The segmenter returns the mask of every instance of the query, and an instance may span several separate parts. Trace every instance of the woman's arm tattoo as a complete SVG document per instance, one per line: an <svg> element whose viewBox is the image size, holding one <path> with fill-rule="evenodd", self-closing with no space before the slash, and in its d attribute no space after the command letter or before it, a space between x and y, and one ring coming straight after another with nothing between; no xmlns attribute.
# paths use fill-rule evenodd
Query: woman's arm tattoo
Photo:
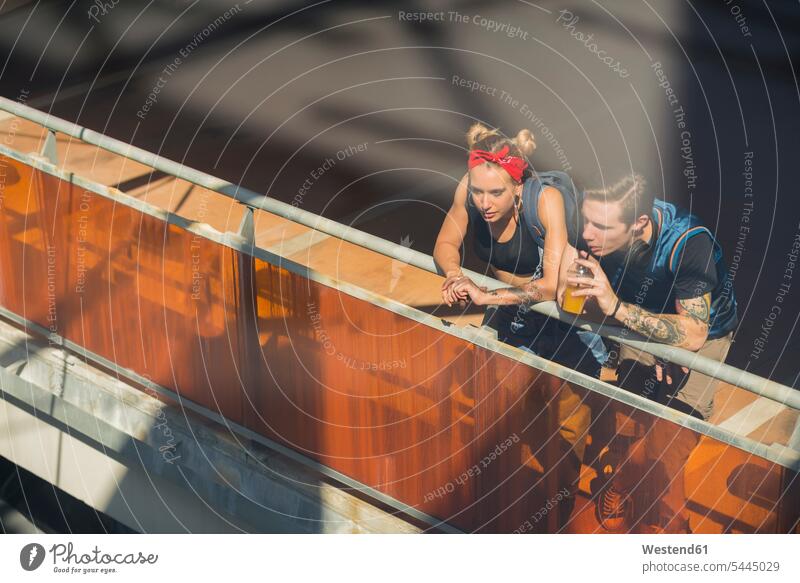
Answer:
<svg viewBox="0 0 800 583"><path fill-rule="evenodd" d="M503 288L490 291L489 294L496 297L502 297L499 292L509 293L513 300L510 304L520 304L526 306L543 300L543 294L539 288L532 283L530 283L521 288L517 287Z"/></svg>
<svg viewBox="0 0 800 583"><path fill-rule="evenodd" d="M539 302L543 300L543 294L539 288L531 282L522 288L513 288L512 294L514 293L520 297L520 303L527 305Z"/></svg>

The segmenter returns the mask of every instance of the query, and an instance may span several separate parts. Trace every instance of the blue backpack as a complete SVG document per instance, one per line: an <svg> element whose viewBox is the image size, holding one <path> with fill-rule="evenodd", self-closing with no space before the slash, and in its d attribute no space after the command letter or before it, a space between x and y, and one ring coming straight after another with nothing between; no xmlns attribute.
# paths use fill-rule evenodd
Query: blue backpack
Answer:
<svg viewBox="0 0 800 583"><path fill-rule="evenodd" d="M538 204L541 193L544 187L549 186L553 187L561 193L564 204L565 215L569 244L576 248L578 238L581 234L583 222L580 210L582 202L582 193L577 191L571 178L566 173L559 171L549 171L534 174L524 182L522 196L522 210L526 225L533 238L542 249L544 248L545 229L538 215Z"/></svg>

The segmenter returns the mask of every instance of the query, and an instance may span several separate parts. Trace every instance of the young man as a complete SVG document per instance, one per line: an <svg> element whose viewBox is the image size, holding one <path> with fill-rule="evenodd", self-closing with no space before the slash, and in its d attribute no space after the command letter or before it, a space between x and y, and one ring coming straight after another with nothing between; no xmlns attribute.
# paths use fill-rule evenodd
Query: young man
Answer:
<svg viewBox="0 0 800 583"><path fill-rule="evenodd" d="M588 297L587 309L601 312L601 317L654 341L684 348L718 361L725 361L737 322L736 302L721 249L713 234L692 214L668 202L652 198L639 175L631 175L607 189L585 191L582 209L584 223L579 250L569 246L563 255L558 297L561 302L567 284L584 286L573 295ZM659 418L640 428L645 436L629 440L628 450L607 486L597 498L597 518L607 530L622 530L641 520L658 531L688 532L683 468L698 439L694 432ZM618 370L620 386L706 421L712 412L717 381L705 375L657 361L652 355L621 345ZM592 279L568 277L567 270L574 260L591 270ZM654 495L656 499L647 501L644 508L632 508L638 502ZM653 490L642 495L641 484L653 484ZM635 424L627 423L618 432L623 435ZM636 499L630 494L638 488Z"/></svg>

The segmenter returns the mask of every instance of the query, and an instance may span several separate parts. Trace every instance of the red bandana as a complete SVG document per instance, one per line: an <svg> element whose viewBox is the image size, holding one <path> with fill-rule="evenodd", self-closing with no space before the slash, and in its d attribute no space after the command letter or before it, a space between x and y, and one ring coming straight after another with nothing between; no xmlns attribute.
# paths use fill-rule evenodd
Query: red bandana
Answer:
<svg viewBox="0 0 800 583"><path fill-rule="evenodd" d="M521 182L523 173L528 165L522 158L515 156L507 156L510 149L508 144L495 153L482 150L471 150L469 156L468 169L486 162L491 162L500 166L517 182Z"/></svg>

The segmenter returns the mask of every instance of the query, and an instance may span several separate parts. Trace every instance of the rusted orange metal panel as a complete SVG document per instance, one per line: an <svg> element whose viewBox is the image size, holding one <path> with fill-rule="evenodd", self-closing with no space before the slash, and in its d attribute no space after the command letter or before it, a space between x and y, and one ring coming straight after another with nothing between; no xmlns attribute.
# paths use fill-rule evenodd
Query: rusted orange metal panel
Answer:
<svg viewBox="0 0 800 583"><path fill-rule="evenodd" d="M235 250L5 157L6 177L0 207L0 302L4 307L251 429L423 511L470 531L513 532L528 523L532 532L556 532L563 518L548 508L581 469L571 444L586 438L568 429L586 427L611 401L547 373L259 259L254 260L256 307L239 305L248 259L241 262ZM704 436L689 460L685 481L696 532L775 532L796 527L798 508L787 496L797 492L796 474ZM572 532L595 532L588 504L569 524ZM240 331L241 315L255 308L257 335ZM642 412L646 425L656 418Z"/></svg>
<svg viewBox="0 0 800 583"><path fill-rule="evenodd" d="M0 299L5 307L119 364L174 390L184 396L233 418L241 417L242 399L235 358L238 353L234 295L234 251L146 214L6 158L2 162L15 168L21 180L4 191L2 210L2 283Z"/></svg>

